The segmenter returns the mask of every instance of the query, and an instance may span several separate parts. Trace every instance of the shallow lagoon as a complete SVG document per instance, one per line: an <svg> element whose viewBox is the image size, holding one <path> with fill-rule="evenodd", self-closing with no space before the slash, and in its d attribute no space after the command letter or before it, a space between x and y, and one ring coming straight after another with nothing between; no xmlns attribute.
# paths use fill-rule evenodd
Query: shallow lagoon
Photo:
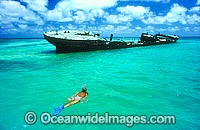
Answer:
<svg viewBox="0 0 200 130"><path fill-rule="evenodd" d="M46 112L53 113L53 108L58 106L65 102L68 97L81 90L82 85L85 83L89 93L88 102L81 104L77 104L63 110L60 115L87 115L88 111L94 114L97 112L101 115L108 111L110 115L176 115L176 125L132 125L136 129L196 129L200 128L200 115L199 111L200 105L200 51L200 38L180 38L177 43L153 46L122 49L72 53L60 54L55 54L55 47L47 42L45 39L0 39L0 95L1 105L0 112L1 116L0 121L0 128L6 130L11 130L53 129L100 129L125 129L127 125L64 125L66 124L58 125L45 125L40 122L39 117L42 112ZM24 120L24 114L29 111L34 111L38 116L38 121L33 125L27 125ZM134 38L122 38L125 40L131 40Z"/></svg>

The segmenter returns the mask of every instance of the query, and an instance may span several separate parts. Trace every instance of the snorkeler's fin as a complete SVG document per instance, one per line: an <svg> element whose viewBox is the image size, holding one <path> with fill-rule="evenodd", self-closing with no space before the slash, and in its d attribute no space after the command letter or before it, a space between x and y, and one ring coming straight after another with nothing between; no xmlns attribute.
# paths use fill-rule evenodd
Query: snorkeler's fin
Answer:
<svg viewBox="0 0 200 130"><path fill-rule="evenodd" d="M53 109L55 110L53 114L54 115L58 116L57 115L62 111L62 108L63 110L65 105L64 104L61 106Z"/></svg>

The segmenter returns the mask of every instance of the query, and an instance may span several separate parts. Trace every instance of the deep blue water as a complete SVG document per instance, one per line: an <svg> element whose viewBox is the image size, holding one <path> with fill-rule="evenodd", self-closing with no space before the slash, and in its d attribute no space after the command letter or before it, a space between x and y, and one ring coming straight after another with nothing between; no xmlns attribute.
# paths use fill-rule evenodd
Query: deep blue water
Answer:
<svg viewBox="0 0 200 130"><path fill-rule="evenodd" d="M177 43L162 45L111 50L57 54L55 52L55 47L49 43L44 39L0 39L0 128L3 130L33 130L38 129L45 130L56 129L60 130L67 129L126 129L126 125L64 125L66 124L58 125L44 125L39 120L33 125L27 125L24 120L25 113L29 111L34 111L39 117L42 112L46 112L53 113L53 108L67 101L67 98L81 90L81 86L85 83L89 93L88 101L80 105L80 103L65 109L61 113L61 115L85 115L90 111L93 115L96 111L103 115L106 111L111 115L176 115L176 125L151 125L135 125L130 128L137 129L143 129L147 130L152 129L180 129L195 130L200 129L200 50L200 38L180 38ZM134 38L124 38L124 40L131 40Z"/></svg>

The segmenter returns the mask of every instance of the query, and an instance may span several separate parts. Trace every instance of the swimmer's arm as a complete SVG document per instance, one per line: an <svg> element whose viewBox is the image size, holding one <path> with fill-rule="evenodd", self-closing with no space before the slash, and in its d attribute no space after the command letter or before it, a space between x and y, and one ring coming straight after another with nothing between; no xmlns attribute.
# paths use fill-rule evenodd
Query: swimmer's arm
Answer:
<svg viewBox="0 0 200 130"><path fill-rule="evenodd" d="M86 95L81 103L81 104L87 99L88 93L86 93Z"/></svg>
<svg viewBox="0 0 200 130"><path fill-rule="evenodd" d="M69 98L72 98L77 95L78 95L79 92L74 95Z"/></svg>

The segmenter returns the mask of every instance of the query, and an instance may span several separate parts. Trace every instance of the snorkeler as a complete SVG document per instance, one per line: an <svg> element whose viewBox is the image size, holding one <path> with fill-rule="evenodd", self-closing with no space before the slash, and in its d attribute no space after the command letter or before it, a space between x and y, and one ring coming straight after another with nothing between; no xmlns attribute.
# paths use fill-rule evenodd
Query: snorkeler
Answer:
<svg viewBox="0 0 200 130"><path fill-rule="evenodd" d="M63 104L62 106L54 109L56 111L52 114L57 115L63 110L61 109L63 109L70 106L75 104L81 101L82 97L83 98L83 102L82 100L81 104L87 99L88 93L86 87L85 89L85 85L83 85L82 90L82 91L77 93L69 98L68 97L68 102Z"/></svg>
<svg viewBox="0 0 200 130"><path fill-rule="evenodd" d="M77 93L71 97L69 99L68 97L68 102L63 105L65 105L64 108L68 107L77 103L80 102L82 98L84 98L82 102L81 103L81 104L87 99L88 93L86 87L85 89L85 84L82 88L82 91Z"/></svg>

